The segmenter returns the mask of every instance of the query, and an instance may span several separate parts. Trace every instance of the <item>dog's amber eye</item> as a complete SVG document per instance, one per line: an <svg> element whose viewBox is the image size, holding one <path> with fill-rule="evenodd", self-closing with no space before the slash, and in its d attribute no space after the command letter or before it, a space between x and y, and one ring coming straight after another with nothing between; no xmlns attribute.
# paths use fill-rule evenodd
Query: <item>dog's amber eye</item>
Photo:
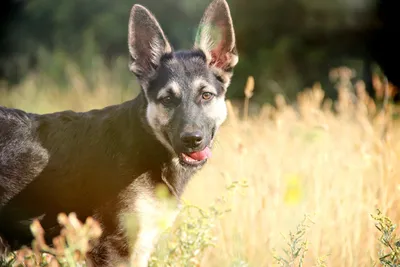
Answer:
<svg viewBox="0 0 400 267"><path fill-rule="evenodd" d="M202 99L208 101L206 100L210 100L213 96L213 94L208 92L203 92L202 95Z"/></svg>

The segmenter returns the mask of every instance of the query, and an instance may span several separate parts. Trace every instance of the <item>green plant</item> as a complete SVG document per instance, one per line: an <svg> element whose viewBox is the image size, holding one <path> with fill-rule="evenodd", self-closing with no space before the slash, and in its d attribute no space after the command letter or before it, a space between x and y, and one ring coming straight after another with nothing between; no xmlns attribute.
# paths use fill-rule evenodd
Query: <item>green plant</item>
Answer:
<svg viewBox="0 0 400 267"><path fill-rule="evenodd" d="M382 212L378 209L376 214L371 214L371 217L376 221L375 225L378 230L381 234L379 240L382 245L378 253L380 262L383 266L388 267L394 267L400 266L400 241L399 237L395 233L397 225L392 222L390 218L382 214Z"/></svg>
<svg viewBox="0 0 400 267"><path fill-rule="evenodd" d="M303 220L299 224L295 232L289 232L289 237L283 236L283 238L289 248L283 249L285 256L279 256L275 250L273 256L277 265L284 267L292 267L296 266L300 267L304 266L304 262L305 256L308 250L308 242L305 236L307 231L310 227L310 223L315 224L308 215L305 215ZM325 260L326 256L317 259L316 266L326 266Z"/></svg>
<svg viewBox="0 0 400 267"><path fill-rule="evenodd" d="M283 236L288 245L289 249L283 249L285 257L280 256L275 253L274 258L276 262L280 266L286 266L290 267L295 266L299 266L299 267L303 266L304 256L308 249L308 243L306 239L303 239L309 226L306 222L312 222L308 216L305 216L303 220L297 227L296 233L290 232L288 237Z"/></svg>
<svg viewBox="0 0 400 267"><path fill-rule="evenodd" d="M237 192L240 188L244 188L248 186L246 181L235 181L227 187L227 194L219 198L207 209L203 209L184 201L184 205L181 213L183 220L179 223L179 227L168 233L168 239L167 244L160 243L154 256L151 259L150 267L167 266L200 266L201 258L207 249L215 245L215 236L213 232L217 220L226 213L230 211L229 204L230 197Z"/></svg>

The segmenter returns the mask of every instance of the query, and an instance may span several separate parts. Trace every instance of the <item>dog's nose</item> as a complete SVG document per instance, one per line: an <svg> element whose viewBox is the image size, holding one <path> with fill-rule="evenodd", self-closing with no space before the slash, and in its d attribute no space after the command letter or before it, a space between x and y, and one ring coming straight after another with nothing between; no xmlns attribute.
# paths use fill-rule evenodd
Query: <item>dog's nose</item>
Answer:
<svg viewBox="0 0 400 267"><path fill-rule="evenodd" d="M195 131L193 132L185 132L181 134L180 138L184 145L188 148L196 148L201 145L201 144L203 140L203 136L201 132L199 131Z"/></svg>

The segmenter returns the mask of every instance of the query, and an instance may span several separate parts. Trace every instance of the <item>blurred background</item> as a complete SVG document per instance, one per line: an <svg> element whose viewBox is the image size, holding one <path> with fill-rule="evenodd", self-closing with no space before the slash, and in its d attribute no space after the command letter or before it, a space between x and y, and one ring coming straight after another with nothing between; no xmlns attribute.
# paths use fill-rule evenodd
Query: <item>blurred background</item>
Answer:
<svg viewBox="0 0 400 267"><path fill-rule="evenodd" d="M355 70L353 80L362 79L366 84L367 91L373 95L373 74L382 75L382 71L396 84L397 78L388 64L395 64L397 40L394 9L396 4L379 2L375 0L293 0L289 1L281 0L229 0L237 37L237 43L240 59L228 96L232 100L244 97L242 89L249 75L253 75L257 82L253 101L253 105L271 102L276 93L284 94L287 100L293 100L298 91L311 86L316 82L321 82L327 97L336 98L338 93L329 78L329 73L332 68L345 65ZM11 89L30 73L34 72L44 74L60 85L70 86L67 76L65 65L74 64L90 84L93 75L101 66L114 72L124 88L134 77L128 73L127 26L130 8L135 3L140 3L146 6L155 14L175 49L183 49L192 47L197 25L209 0L124 0L112 1L100 0L96 1L80 0L2 0L1 7L0 79Z"/></svg>

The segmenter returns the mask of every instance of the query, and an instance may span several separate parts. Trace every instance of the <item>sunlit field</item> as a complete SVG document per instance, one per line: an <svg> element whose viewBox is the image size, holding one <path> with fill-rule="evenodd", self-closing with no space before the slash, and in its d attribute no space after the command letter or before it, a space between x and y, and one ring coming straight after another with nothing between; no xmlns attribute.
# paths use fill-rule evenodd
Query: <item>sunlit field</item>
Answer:
<svg viewBox="0 0 400 267"><path fill-rule="evenodd" d="M281 262L280 266L299 266L297 255L287 256L283 250L290 250L289 232L295 233L306 215L311 218L298 245L300 249L299 257L304 252L304 266L373 266L374 261L378 266L381 246L379 241L380 233L375 226L376 221L370 216L379 209L395 222L399 222L400 180L400 129L393 118L394 107L388 103L385 111L371 103L365 95L362 82L354 85L360 100L357 105L352 102L352 95L347 92L346 71L338 73L340 97L338 102L323 101L324 91L317 85L298 95L296 105L287 105L282 96L277 95L274 106L265 105L258 114L244 119L238 107L228 102L229 116L218 135L212 157L206 167L192 179L183 197L189 203L208 210L217 198L227 194L227 187L236 181L245 185L228 197L224 207L231 209L214 220L207 221L206 229L211 231L207 236L215 243L212 247L209 242L194 244L192 258L176 260L174 266L278 266L277 256L288 259L288 263ZM13 92L0 91L0 104L33 112L43 113L64 110L83 111L121 102L133 98L137 92L137 85L133 77L131 88L122 88L104 75L100 75L95 85L88 88L77 72L71 75L71 88L67 91L57 90L57 84L41 79L37 75L29 77ZM195 228L188 233L202 237L205 233L197 233ZM186 219L183 212L174 227ZM158 263L154 260L153 266L168 266ZM297 263L290 263L290 258L297 258Z"/></svg>

